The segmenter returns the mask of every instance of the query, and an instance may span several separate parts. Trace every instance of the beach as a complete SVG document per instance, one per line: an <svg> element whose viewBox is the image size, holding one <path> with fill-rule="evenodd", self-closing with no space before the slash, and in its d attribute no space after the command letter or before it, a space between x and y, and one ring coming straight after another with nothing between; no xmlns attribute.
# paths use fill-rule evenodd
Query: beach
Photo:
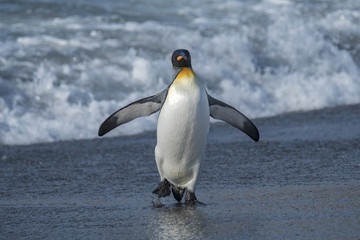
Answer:
<svg viewBox="0 0 360 240"><path fill-rule="evenodd" d="M155 198L151 193L160 181L154 158L154 148L156 144L156 131L151 131L129 136L25 145L0 145L0 239L225 239L359 239L360 233L360 140L360 105L350 105L305 112L289 113L269 118L262 118L253 120L260 132L260 140L257 144L237 129L219 122L213 123L210 128L207 147L196 191L198 199L205 205L188 206L178 203L170 196L161 200L162 207L153 204Z"/></svg>
<svg viewBox="0 0 360 240"><path fill-rule="evenodd" d="M348 0L313 1L275 0L178 1L116 0L75 1L71 0L32 0L28 1L1 1L0 10L0 239L261 239L360 239L360 31L360 1ZM173 82L171 55L176 48L190 51L193 70L210 95L234 107L254 122L260 133L260 142L254 142L242 132L222 122L211 120L206 150L196 189L196 198L205 204L191 206L177 203L172 196L159 200L152 193L160 181L154 157L158 113L126 123L100 138L98 132L100 124L113 112L133 102L161 92Z"/></svg>

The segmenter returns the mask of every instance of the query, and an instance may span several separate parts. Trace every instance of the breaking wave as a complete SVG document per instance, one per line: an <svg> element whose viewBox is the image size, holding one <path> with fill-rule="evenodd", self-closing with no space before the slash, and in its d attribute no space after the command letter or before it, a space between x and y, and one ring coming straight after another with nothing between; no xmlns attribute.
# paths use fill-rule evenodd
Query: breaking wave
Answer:
<svg viewBox="0 0 360 240"><path fill-rule="evenodd" d="M0 28L0 144L26 144L73 139L95 138L100 124L111 113L130 102L159 92L171 82L172 72L170 58L172 51L178 48L187 48L192 55L193 67L196 74L204 83L212 95L229 103L251 118L271 116L292 111L305 111L333 106L360 103L360 33L358 29L360 22L360 2L350 1L328 1L324 2L275 0L261 1L227 1L223 2L189 1L185 4L165 1L137 1L119 2L114 0L100 1L48 1L35 0L24 3L9 3L1 5ZM140 118L113 131L108 135L133 134L156 128L156 115L145 118Z"/></svg>

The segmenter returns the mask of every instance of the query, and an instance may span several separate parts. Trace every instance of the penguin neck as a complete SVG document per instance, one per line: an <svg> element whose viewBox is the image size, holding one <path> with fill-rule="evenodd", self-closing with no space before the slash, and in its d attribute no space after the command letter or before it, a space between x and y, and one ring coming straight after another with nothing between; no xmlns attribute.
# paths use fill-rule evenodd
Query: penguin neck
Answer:
<svg viewBox="0 0 360 240"><path fill-rule="evenodd" d="M175 69L173 70L177 71L175 73L175 78L172 84L172 85L180 90L180 89L185 90L194 89L198 89L201 85L201 84L197 79L194 72L193 72L191 68L187 67L183 67L185 68Z"/></svg>
<svg viewBox="0 0 360 240"><path fill-rule="evenodd" d="M185 67L177 68L179 67L174 67L173 70L173 80L177 80L176 79L185 77L190 78L194 78L195 76L195 75L191 67Z"/></svg>
<svg viewBox="0 0 360 240"><path fill-rule="evenodd" d="M178 79L185 78L189 78L193 79L195 76L195 75L192 69L187 67L185 67L178 73L177 78Z"/></svg>

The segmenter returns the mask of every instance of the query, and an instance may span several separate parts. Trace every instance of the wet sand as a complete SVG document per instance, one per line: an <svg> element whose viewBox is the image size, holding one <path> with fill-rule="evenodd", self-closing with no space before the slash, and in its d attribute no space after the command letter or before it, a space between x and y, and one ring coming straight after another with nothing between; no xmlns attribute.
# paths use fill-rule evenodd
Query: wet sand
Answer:
<svg viewBox="0 0 360 240"><path fill-rule="evenodd" d="M154 149L156 142L156 132L147 132L139 135L79 141L72 141L22 146L0 146L0 239L192 239L360 239L360 105L352 105L301 113L294 113L270 118L254 120L261 134L260 143L255 143L238 130L221 123L216 123L211 126L205 158L196 190L198 199L207 204L191 207L179 204L171 197L162 200L164 207L153 207L151 191L157 186L159 179L154 158Z"/></svg>

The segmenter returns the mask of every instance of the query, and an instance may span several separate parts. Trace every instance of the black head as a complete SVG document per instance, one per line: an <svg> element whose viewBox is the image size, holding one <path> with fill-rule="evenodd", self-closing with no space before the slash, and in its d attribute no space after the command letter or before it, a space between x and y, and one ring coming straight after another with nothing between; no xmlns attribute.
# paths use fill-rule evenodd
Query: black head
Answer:
<svg viewBox="0 0 360 240"><path fill-rule="evenodd" d="M191 68L191 57L189 51L185 49L178 49L173 52L171 59L173 67L174 68L180 68L187 67Z"/></svg>

